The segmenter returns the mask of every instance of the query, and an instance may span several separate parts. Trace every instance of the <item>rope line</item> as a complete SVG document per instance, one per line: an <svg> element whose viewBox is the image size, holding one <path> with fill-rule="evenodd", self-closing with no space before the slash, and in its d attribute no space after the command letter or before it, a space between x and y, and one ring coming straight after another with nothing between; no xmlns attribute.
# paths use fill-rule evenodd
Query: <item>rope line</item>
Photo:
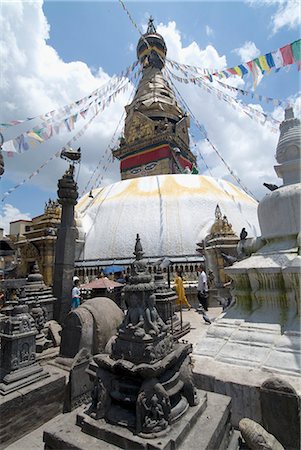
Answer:
<svg viewBox="0 0 301 450"><path fill-rule="evenodd" d="M168 77L169 81L174 89L177 93L184 107L190 114L199 130L200 130L204 138L212 148L218 156L225 166L230 174L244 191L249 195L251 195L254 199L258 201L253 193L245 186L241 180L233 171L220 153L214 145L209 139L203 125L201 125L193 113L172 81L169 75L169 71L170 70L166 69L166 73Z"/></svg>

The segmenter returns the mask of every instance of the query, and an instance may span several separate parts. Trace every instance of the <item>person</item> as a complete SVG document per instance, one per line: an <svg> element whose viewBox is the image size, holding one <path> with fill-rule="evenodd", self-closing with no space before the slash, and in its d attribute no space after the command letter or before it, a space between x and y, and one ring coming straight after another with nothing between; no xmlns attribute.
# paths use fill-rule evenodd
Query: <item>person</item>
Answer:
<svg viewBox="0 0 301 450"><path fill-rule="evenodd" d="M1 310L4 305L5 303L4 291L0 290L0 308Z"/></svg>
<svg viewBox="0 0 301 450"><path fill-rule="evenodd" d="M71 308L74 309L75 309L80 306L80 291L79 287L80 281L78 277L74 277L73 280L74 286L72 290L72 301Z"/></svg>
<svg viewBox="0 0 301 450"><path fill-rule="evenodd" d="M204 269L204 266L200 266L200 270L198 276L198 285L197 289L198 293L197 294L199 302L202 306L205 311L208 311L208 291L207 276Z"/></svg>
<svg viewBox="0 0 301 450"><path fill-rule="evenodd" d="M175 285L177 296L178 297L176 303L178 305L186 306L188 309L189 310L191 309L191 305L189 303L185 294L185 292L183 282L182 273L181 271L177 271L177 272L175 280Z"/></svg>

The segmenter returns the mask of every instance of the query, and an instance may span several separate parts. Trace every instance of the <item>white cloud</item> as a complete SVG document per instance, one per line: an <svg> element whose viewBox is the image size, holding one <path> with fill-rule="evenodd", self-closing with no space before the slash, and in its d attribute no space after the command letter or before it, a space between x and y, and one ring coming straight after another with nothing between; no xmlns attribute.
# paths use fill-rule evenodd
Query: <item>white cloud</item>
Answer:
<svg viewBox="0 0 301 450"><path fill-rule="evenodd" d="M208 25L206 25L205 30L207 36L209 37L214 35L214 30Z"/></svg>
<svg viewBox="0 0 301 450"><path fill-rule="evenodd" d="M3 214L0 214L0 227L4 229L4 234L9 234L9 225L11 221L14 221L22 219L27 220L31 220L29 213L23 213L17 208L12 205L8 203L4 205L3 210Z"/></svg>
<svg viewBox="0 0 301 450"><path fill-rule="evenodd" d="M164 37L168 50L167 57L182 63L203 67L217 69L221 69L226 67L226 55L220 56L217 51L212 45L207 45L206 49L201 49L195 41L183 48L180 30L178 30L174 21L170 21L167 26L161 23L157 26L157 31Z"/></svg>
<svg viewBox="0 0 301 450"><path fill-rule="evenodd" d="M69 103L87 94L111 79L101 67L92 70L82 61L64 62L53 47L47 45L46 41L49 33L49 28L42 9L42 2L33 1L24 3L8 2L2 4L1 35L0 49L3 70L2 75L1 111L3 115L0 122L41 114ZM274 159L277 137L265 128L250 120L245 114L233 111L227 103L217 100L215 96L191 85L178 85L179 90L200 122L204 124L212 141L217 147L225 159L250 189L260 195L264 192L261 186L263 181L273 181L276 177L273 171ZM82 160L78 181L80 193L85 187L100 159L99 173L104 175L102 186L120 179L118 161L107 163L111 156L105 152L124 110L124 105L129 103L130 91L118 97L116 101L95 120L85 134L78 142L82 149ZM205 67L221 69L227 67L226 55L220 55L212 45L202 48L195 42L183 47L181 35L174 22L157 26L158 32L164 36L168 49L168 57L183 63ZM56 137L46 143L13 158L5 158L6 175L16 183L27 176L52 154L63 146L72 135L67 133ZM58 158L53 161L37 176L32 179L32 183L55 193L57 188L57 180L66 169L67 163ZM202 142L198 146L204 149L204 154L213 174L230 178L222 164L210 147ZM119 131L116 136L120 135L123 125L121 120ZM237 83L243 86L243 80L237 79ZM206 172L200 159L202 173ZM108 170L104 173L104 166L108 165Z"/></svg>
<svg viewBox="0 0 301 450"><path fill-rule="evenodd" d="M91 69L84 62L74 61L67 63L62 60L54 48L48 45L49 27L42 9L42 0L38 1L16 2L3 3L1 10L1 39L0 43L1 59L1 122L38 115L58 108L82 97L108 82L112 78L100 67ZM118 96L115 102L96 118L83 136L74 146L81 145L83 157L78 181L80 190L84 187L101 156L109 143L124 110L124 105L129 101L129 91ZM16 155L12 158L5 158L5 174L14 182L18 182L28 176L53 154L65 145L71 138L86 122L80 120L72 133L62 132L44 144L37 144L35 148L21 155ZM55 193L58 178L62 175L66 168L66 162L58 158L53 161L37 176L31 179L31 183L39 186ZM119 174L118 163L110 163L106 176L109 181L116 180ZM5 138L16 137L16 128L5 131ZM102 165L107 162L107 158L103 158ZM21 126L17 133L24 131ZM34 27L29 24L35 23Z"/></svg>
<svg viewBox="0 0 301 450"><path fill-rule="evenodd" d="M260 55L260 51L256 46L254 42L248 41L247 40L242 47L234 49L233 52L237 54L241 59L241 62L246 62L251 60L255 58Z"/></svg>
<svg viewBox="0 0 301 450"><path fill-rule="evenodd" d="M300 28L300 13L301 9L299 0L290 0L287 2L281 2L276 13L272 16L273 28L273 32L276 33L282 28L287 26L290 29Z"/></svg>
<svg viewBox="0 0 301 450"><path fill-rule="evenodd" d="M289 29L300 29L301 15L300 0L261 0L259 3L258 0L250 0L248 2L251 6L258 7L262 6L265 4L268 6L274 6L277 8L275 13L271 17L271 25L273 34L275 34L282 28L286 27Z"/></svg>

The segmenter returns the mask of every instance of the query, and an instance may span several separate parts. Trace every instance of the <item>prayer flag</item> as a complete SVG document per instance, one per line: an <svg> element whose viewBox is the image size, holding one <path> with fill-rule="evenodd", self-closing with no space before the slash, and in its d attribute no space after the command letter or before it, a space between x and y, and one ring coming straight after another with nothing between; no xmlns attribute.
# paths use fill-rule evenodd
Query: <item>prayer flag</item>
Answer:
<svg viewBox="0 0 301 450"><path fill-rule="evenodd" d="M289 44L281 48L280 49L283 59L284 66L289 65L294 63L294 60L292 52L291 45Z"/></svg>
<svg viewBox="0 0 301 450"><path fill-rule="evenodd" d="M234 75L237 75L237 72L233 69L235 68L230 68L226 69L229 70L227 71Z"/></svg>
<svg viewBox="0 0 301 450"><path fill-rule="evenodd" d="M245 66L244 64L241 64L237 67L239 67L242 73L242 78L246 73L247 75L249 71L248 70Z"/></svg>
<svg viewBox="0 0 301 450"><path fill-rule="evenodd" d="M233 68L237 75L241 77L243 76L241 69L237 66L236 66Z"/></svg>
<svg viewBox="0 0 301 450"><path fill-rule="evenodd" d="M6 142L2 145L1 149L5 152L11 153L16 152L18 151L16 146L15 145L14 140L11 140Z"/></svg>
<svg viewBox="0 0 301 450"><path fill-rule="evenodd" d="M226 78L229 78L229 75L226 70L223 70L222 72Z"/></svg>
<svg viewBox="0 0 301 450"><path fill-rule="evenodd" d="M28 136L40 142L44 142L44 141L37 133L33 131L30 131L26 133L27 135Z"/></svg>
<svg viewBox="0 0 301 450"><path fill-rule="evenodd" d="M260 71L263 72L263 69L261 65L258 57L253 60L256 64Z"/></svg>
<svg viewBox="0 0 301 450"><path fill-rule="evenodd" d="M276 69L283 67L283 59L281 51L279 49L273 52L272 51L272 55L275 65Z"/></svg>
<svg viewBox="0 0 301 450"><path fill-rule="evenodd" d="M68 119L65 119L64 122L66 127L69 132L71 131L71 128L70 128Z"/></svg>
<svg viewBox="0 0 301 450"><path fill-rule="evenodd" d="M299 38L299 40L292 43L291 46L294 59L296 63L300 61L301 59L301 41Z"/></svg>
<svg viewBox="0 0 301 450"><path fill-rule="evenodd" d="M265 70L269 70L269 67L267 62L266 57L267 56L263 55L259 57L259 61L262 69Z"/></svg>

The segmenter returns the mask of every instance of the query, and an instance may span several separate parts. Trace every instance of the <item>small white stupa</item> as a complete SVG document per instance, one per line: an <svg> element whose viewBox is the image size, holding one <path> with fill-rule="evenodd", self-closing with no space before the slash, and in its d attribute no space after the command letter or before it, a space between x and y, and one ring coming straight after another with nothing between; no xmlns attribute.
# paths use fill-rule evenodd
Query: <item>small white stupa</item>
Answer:
<svg viewBox="0 0 301 450"><path fill-rule="evenodd" d="M236 263L225 270L234 282L233 294L236 304L223 314L209 327L206 337L195 348L196 370L210 390L231 393L234 403L235 415L244 410L245 416L258 418L258 387L272 374L288 380L300 396L301 388L301 366L300 357L301 353L300 310L300 277L301 259L300 255L301 157L301 133L300 120L294 117L293 108L288 108L285 112L285 118L280 127L280 136L277 148L276 157L278 164L275 168L277 175L283 179L283 185L265 196L258 206L258 217L261 230L261 238L241 241L239 246L252 255Z"/></svg>

